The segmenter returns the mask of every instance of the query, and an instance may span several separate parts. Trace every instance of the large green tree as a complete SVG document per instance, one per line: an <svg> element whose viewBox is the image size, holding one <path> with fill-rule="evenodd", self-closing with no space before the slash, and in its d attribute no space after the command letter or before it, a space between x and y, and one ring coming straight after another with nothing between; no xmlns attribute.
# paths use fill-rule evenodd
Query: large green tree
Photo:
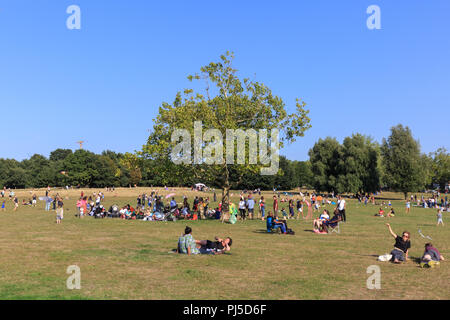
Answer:
<svg viewBox="0 0 450 320"><path fill-rule="evenodd" d="M383 180L391 190L404 193L405 199L407 198L408 192L417 192L424 188L427 180L427 174L424 168L425 163L420 151L420 145L413 137L410 128L400 125L391 128L391 134L387 139L383 139L381 150L383 159L384 175Z"/></svg>
<svg viewBox="0 0 450 320"><path fill-rule="evenodd" d="M379 145L372 140L371 138L360 134L354 134L350 137L345 138L342 147L342 157L340 163L340 174L338 179L339 189L349 193L371 193L380 190L381 185L380 160L380 154Z"/></svg>
<svg viewBox="0 0 450 320"><path fill-rule="evenodd" d="M230 178L230 168L232 167L235 175L234 179L239 181L245 173L251 172L258 174L263 165L250 163L248 155L250 143L246 141L246 153L240 155L245 159L245 163L232 164L224 160L228 157L225 150L230 151L231 143L221 150L218 146L216 137L220 135L224 139L227 135L227 130L257 130L266 129L269 133L266 141L269 146L272 141L269 135L272 129L278 129L282 133L280 137L280 149L286 143L293 142L310 127L310 120L304 102L297 100L295 113L289 114L284 101L263 84L246 78L241 80L232 65L234 55L228 52L220 57L220 61L211 63L201 68L201 72L187 78L191 81L196 80L206 84L205 92L199 92L189 89L177 94L172 104L163 103L159 109L159 113L154 122L153 130L140 155L145 159L153 159L155 168L161 174L168 170L175 170L171 167L166 168L167 159L173 160L172 152L176 146L176 142L172 141L172 134L175 129L182 129L194 137L194 123L201 120L202 130L215 129L217 134L215 137L203 137L202 149L211 151L210 155L219 160L208 163L204 156L196 159L195 138L194 142L194 150L183 151L179 156L191 161L194 153L194 164L190 161L186 161L177 165L176 172L183 175L189 174L200 182L206 180L216 180L223 190L222 199L225 210L228 206L229 192L232 182ZM232 144L236 148L236 140Z"/></svg>
<svg viewBox="0 0 450 320"><path fill-rule="evenodd" d="M343 152L343 148L335 138L328 137L318 141L309 152L311 166L311 170L313 175L312 184L315 190L319 191L331 192L333 191L339 193L344 192L344 184L339 182L339 177L342 173L343 165L341 164Z"/></svg>
<svg viewBox="0 0 450 320"><path fill-rule="evenodd" d="M431 178L432 182L439 185L441 191L445 190L446 184L450 182L450 153L444 148L440 148L428 156L431 158L431 167L432 171Z"/></svg>

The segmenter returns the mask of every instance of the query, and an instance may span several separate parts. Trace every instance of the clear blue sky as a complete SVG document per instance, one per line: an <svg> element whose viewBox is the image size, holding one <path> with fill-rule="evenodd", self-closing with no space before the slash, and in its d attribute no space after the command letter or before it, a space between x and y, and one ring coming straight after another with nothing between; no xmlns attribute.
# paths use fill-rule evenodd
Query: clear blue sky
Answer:
<svg viewBox="0 0 450 320"><path fill-rule="evenodd" d="M83 0L7 0L0 2L0 157L21 160L36 153L47 155L56 148L77 149L76 140L87 140L85 148L98 153L106 149L122 152L138 150L144 144L159 106L163 101L172 102L176 92L190 86L185 77L229 50L236 52L235 66L242 76L250 76L266 84L293 109L296 96L308 102L313 126L305 136L280 152L291 159L306 160L308 151L320 137L332 136L340 140L356 132L372 136L377 142L389 135L391 127L399 123L409 126L426 154L442 146L450 150L450 0L369 0L222 1L200 0L165 1ZM66 25L66 8L73 3L81 7L81 30L67 30ZM366 9L371 3L381 7L381 30L368 30Z"/></svg>

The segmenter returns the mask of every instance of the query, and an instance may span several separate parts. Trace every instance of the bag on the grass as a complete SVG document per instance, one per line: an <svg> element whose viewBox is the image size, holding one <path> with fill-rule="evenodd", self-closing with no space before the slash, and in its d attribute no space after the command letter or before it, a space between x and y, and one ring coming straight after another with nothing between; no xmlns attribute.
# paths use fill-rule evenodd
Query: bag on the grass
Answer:
<svg viewBox="0 0 450 320"><path fill-rule="evenodd" d="M392 255L390 254L384 254L386 255L382 255L378 257L378 261L387 262L385 261L390 261L392 259Z"/></svg>

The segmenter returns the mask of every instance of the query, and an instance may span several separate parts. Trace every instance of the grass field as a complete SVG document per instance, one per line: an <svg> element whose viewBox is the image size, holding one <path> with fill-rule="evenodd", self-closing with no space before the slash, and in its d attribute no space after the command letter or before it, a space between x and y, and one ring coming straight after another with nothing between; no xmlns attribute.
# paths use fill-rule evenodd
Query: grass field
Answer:
<svg viewBox="0 0 450 320"><path fill-rule="evenodd" d="M350 199L347 209L347 222L341 226L341 234L320 235L312 233L312 221L288 220L289 227L296 231L295 235L265 234L265 222L258 220L241 222L231 225L213 221L146 222L111 219L75 218L75 203L80 191L58 191L66 198L64 219L62 225L56 225L54 211L45 212L43 202L38 202L38 208L22 207L16 212L12 212L12 205L8 202L6 212L0 212L0 299L275 299L450 299L450 274L448 262L444 261L438 269L420 269L415 259L422 257L424 243L430 241L419 236L418 229L433 238L432 242L449 261L450 257L450 238L448 213L444 214L445 227L436 227L436 210L412 207L411 212L406 216L404 202L399 194L381 194L385 199L392 198L397 215L391 219L374 217L380 206L364 206ZM192 226L194 239L213 239L215 235L234 238L231 254L216 256L183 256L171 253L186 225ZM394 242L385 225L388 220L397 234L406 230L411 232L410 262L400 265L377 261L376 256L391 252ZM114 203L136 205L136 195L145 192L150 193L152 189L117 189L115 193L105 192L105 208ZM370 290L366 288L367 268L377 264L381 269L381 290ZM71 265L78 265L81 271L81 290L66 289L67 268ZM178 203L184 193L192 203L193 195L203 195L187 190L176 190ZM30 198L30 191L18 191L19 200ZM265 194L267 210L272 207L271 192ZM234 192L233 202L237 203L238 193ZM44 196L44 191L40 190L37 196ZM95 190L84 190L87 194Z"/></svg>

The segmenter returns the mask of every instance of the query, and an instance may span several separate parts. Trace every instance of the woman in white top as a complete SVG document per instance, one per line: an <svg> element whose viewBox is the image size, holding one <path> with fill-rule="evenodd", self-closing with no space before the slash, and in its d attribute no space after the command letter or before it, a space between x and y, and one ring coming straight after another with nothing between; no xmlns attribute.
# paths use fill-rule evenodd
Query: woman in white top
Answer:
<svg viewBox="0 0 450 320"><path fill-rule="evenodd" d="M246 218L246 205L245 201L243 197L241 197L239 203L239 208L241 219L241 220L245 220Z"/></svg>

